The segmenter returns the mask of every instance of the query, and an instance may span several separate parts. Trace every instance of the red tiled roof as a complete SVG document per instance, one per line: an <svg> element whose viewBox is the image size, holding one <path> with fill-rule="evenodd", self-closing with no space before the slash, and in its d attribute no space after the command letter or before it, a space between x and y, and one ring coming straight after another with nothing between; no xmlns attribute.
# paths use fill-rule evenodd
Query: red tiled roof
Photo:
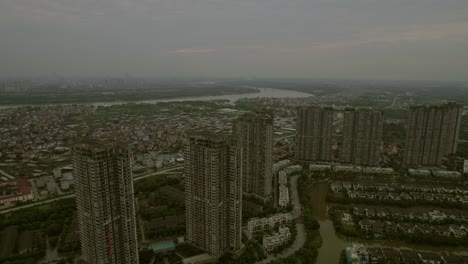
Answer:
<svg viewBox="0 0 468 264"><path fill-rule="evenodd" d="M28 183L28 180L23 178L21 179L17 179L2 183L1 185L12 185L12 183L16 183L14 184L19 187L20 193L21 194L17 194L6 196L0 197L0 200L3 200L11 198L20 196L27 195L31 194L31 189Z"/></svg>
<svg viewBox="0 0 468 264"><path fill-rule="evenodd" d="M20 188L20 191L22 195L26 195L31 194L31 189L29 185L27 180L23 178L22 179L18 179L17 182Z"/></svg>

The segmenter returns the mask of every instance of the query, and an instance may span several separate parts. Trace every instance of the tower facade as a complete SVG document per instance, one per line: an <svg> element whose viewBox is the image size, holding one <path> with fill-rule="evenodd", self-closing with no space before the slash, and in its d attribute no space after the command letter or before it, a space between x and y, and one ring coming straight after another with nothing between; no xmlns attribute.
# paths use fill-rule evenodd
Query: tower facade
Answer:
<svg viewBox="0 0 468 264"><path fill-rule="evenodd" d="M120 144L112 142L88 142L75 146L73 155L74 175L76 183L76 199L81 247L81 259L83 263L96 264L138 264L138 249L136 229L136 221L131 161L132 154L129 148Z"/></svg>
<svg viewBox="0 0 468 264"><path fill-rule="evenodd" d="M382 140L383 120L383 115L382 111L369 109L370 108L361 108L357 109L353 108L347 108L344 112L342 145L341 154L341 161L358 165L371 166L375 166L379 164Z"/></svg>
<svg viewBox="0 0 468 264"><path fill-rule="evenodd" d="M242 114L233 124L233 132L238 142L241 154L243 192L247 194L252 194L265 200L270 199L272 194L272 167L273 163L272 159L273 145L273 116L272 111L266 110L257 110L259 111Z"/></svg>
<svg viewBox="0 0 468 264"><path fill-rule="evenodd" d="M242 199L242 179L240 175L242 167L238 145L235 139L223 134L200 132L188 132L188 144L185 151L185 166L186 170L185 187L186 211L186 232L188 242L206 251L213 256L220 256L227 252L237 252L241 247Z"/></svg>
<svg viewBox="0 0 468 264"><path fill-rule="evenodd" d="M334 112L333 108L327 107L323 108L318 106L310 106L306 107L297 107L297 116L296 120L297 124L295 154L295 159L299 161L309 162L312 161L329 161L332 157L331 149L332 145L333 118Z"/></svg>
<svg viewBox="0 0 468 264"><path fill-rule="evenodd" d="M442 158L447 155L456 152L463 109L462 105L452 102L447 103L430 105L420 105L410 106L407 127L405 150L403 163L408 166L413 166L417 165L426 166L437 166L442 164Z"/></svg>

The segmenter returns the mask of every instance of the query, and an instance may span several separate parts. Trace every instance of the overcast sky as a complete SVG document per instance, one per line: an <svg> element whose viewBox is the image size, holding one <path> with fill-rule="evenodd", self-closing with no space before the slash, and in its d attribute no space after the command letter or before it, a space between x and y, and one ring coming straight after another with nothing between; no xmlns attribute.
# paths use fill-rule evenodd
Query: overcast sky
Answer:
<svg viewBox="0 0 468 264"><path fill-rule="evenodd" d="M59 74L77 76L82 75L111 76L182 77L198 76L217 77L259 77L367 79L468 80L468 0L0 0L0 76L37 75Z"/></svg>

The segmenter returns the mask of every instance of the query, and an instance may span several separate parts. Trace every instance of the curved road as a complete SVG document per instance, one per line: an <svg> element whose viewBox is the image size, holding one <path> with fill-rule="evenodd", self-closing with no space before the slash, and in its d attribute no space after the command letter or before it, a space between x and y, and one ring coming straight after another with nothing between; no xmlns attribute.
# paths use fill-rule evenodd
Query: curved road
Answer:
<svg viewBox="0 0 468 264"><path fill-rule="evenodd" d="M302 222L302 206L301 206L298 192L297 187L297 182L299 175L294 175L296 176L291 177L291 185L292 201L294 206L292 211L292 215L296 222L296 226L297 234L296 239L291 247L283 251L282 253L274 255L270 255L264 260L256 263L259 264L266 264L276 259L281 258L287 257L293 254L298 250L303 247L306 241L306 232L304 224Z"/></svg>

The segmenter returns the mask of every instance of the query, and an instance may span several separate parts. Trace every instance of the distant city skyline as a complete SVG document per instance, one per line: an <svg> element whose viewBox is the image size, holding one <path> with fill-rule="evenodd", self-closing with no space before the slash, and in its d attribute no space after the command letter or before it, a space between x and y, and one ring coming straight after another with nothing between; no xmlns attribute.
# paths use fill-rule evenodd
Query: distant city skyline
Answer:
<svg viewBox="0 0 468 264"><path fill-rule="evenodd" d="M466 71L468 59L468 5L466 1L451 0L447 1L423 0L397 1L380 1L366 0L344 1L333 0L251 1L204 0L194 1L183 0L133 1L78 1L29 0L21 1L5 0L0 6L0 35L4 36L0 50L0 72L2 77L51 75L80 76L86 75L99 76L202 77L254 77L321 78L388 80L449 80L468 81Z"/></svg>

